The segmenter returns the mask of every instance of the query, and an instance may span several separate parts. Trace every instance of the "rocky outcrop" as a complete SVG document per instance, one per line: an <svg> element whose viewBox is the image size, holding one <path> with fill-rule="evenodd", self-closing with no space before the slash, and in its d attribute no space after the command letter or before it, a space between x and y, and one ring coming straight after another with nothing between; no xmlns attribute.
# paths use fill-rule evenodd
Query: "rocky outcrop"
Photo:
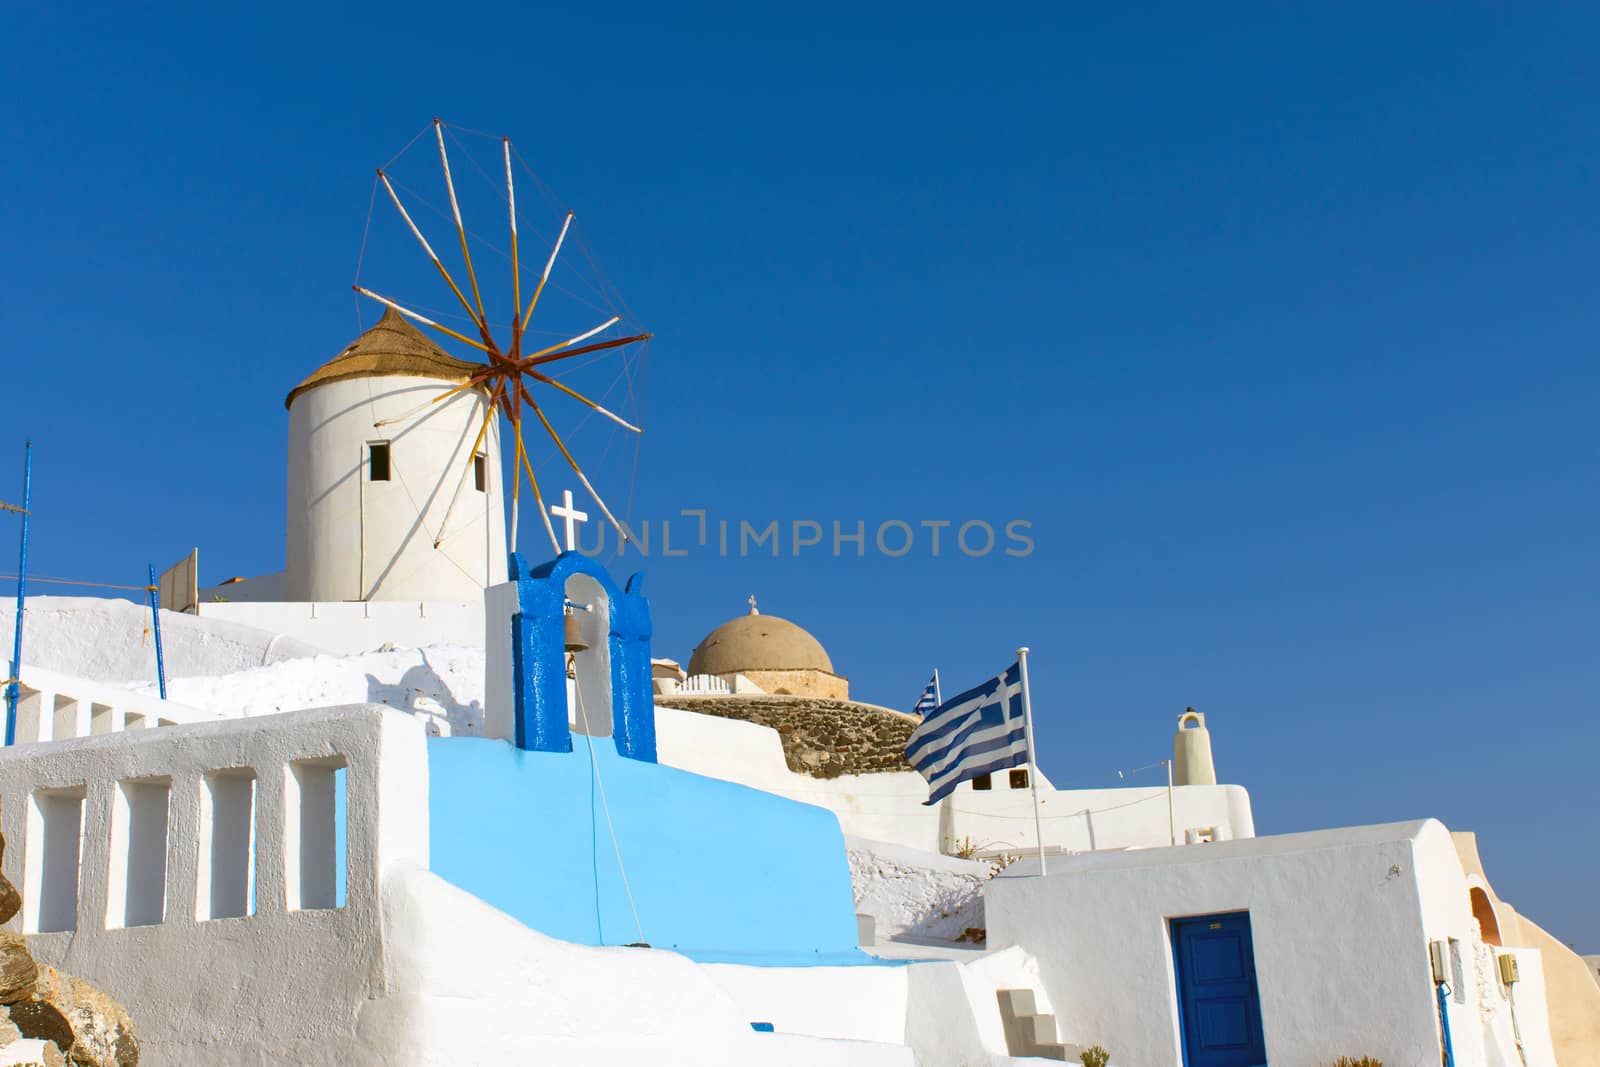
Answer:
<svg viewBox="0 0 1600 1067"><path fill-rule="evenodd" d="M53 968L46 966L41 969L37 995L41 1002L57 1013L69 1028L68 1033L72 1040L70 1051L71 1062L82 1067L133 1067L138 1063L140 1051L131 1020L124 1008L104 993L80 979L60 973Z"/></svg>
<svg viewBox="0 0 1600 1067"><path fill-rule="evenodd" d="M0 1067L137 1067L140 1051L130 1018L120 1005L84 981L62 974L48 966L40 967L30 954L23 936L0 930ZM20 909L20 898L13 884L0 872L0 923L10 921ZM0 835L0 861L4 854L4 838Z"/></svg>
<svg viewBox="0 0 1600 1067"><path fill-rule="evenodd" d="M0 1005L7 1005L26 999L34 994L39 970L27 949L24 939L20 935L0 930Z"/></svg>
<svg viewBox="0 0 1600 1067"><path fill-rule="evenodd" d="M789 770L825 780L843 775L910 770L902 755L917 718L888 709L844 700L779 695L761 696L734 695L709 697L671 696L660 700L661 705L715 716L742 720L775 729L779 735Z"/></svg>

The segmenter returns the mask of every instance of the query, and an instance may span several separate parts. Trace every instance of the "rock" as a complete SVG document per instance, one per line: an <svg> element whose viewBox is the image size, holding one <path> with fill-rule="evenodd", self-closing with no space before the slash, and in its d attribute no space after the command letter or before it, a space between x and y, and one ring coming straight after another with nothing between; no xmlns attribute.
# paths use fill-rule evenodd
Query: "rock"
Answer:
<svg viewBox="0 0 1600 1067"><path fill-rule="evenodd" d="M33 1038L51 1042L61 1049L70 1051L75 1041L73 1028L63 1013L49 1003L31 998L8 1005L5 1009L12 1024L20 1031L24 1038Z"/></svg>
<svg viewBox="0 0 1600 1067"><path fill-rule="evenodd" d="M134 1067L139 1063L140 1049L130 1017L120 1004L84 981L58 972L47 966L42 969L38 984L38 999L51 1005L61 1013L69 1024L74 1042L70 1050L72 1063L81 1067Z"/></svg>
<svg viewBox="0 0 1600 1067"><path fill-rule="evenodd" d="M38 1039L22 1039L0 1047L0 1067L69 1067L66 1058L57 1046L50 1042Z"/></svg>
<svg viewBox="0 0 1600 1067"><path fill-rule="evenodd" d="M19 935L6 931L0 931L0 1004L10 1004L33 996L38 975L38 969L26 946L25 940Z"/></svg>
<svg viewBox="0 0 1600 1067"><path fill-rule="evenodd" d="M16 888L4 874L0 872L0 924L10 921L21 909L21 897ZM0 834L0 863L3 863L5 847L4 837Z"/></svg>

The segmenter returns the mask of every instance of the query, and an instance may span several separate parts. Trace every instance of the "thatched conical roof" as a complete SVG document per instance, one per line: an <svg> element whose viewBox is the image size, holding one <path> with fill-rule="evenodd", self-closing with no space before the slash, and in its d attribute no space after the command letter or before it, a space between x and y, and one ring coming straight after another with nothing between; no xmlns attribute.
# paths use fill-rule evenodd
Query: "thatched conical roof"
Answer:
<svg viewBox="0 0 1600 1067"><path fill-rule="evenodd" d="M407 376L431 378L451 382L465 381L482 366L456 359L432 342L395 310L388 307L378 322L362 334L338 355L317 369L289 392L285 400L286 409L302 392L327 383L365 377Z"/></svg>

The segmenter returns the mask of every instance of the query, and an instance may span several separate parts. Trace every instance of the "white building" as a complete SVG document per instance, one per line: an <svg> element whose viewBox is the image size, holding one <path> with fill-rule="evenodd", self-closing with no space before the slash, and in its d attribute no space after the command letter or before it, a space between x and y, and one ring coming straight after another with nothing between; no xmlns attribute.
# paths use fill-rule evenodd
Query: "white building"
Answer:
<svg viewBox="0 0 1600 1067"><path fill-rule="evenodd" d="M1475 914L1467 876L1448 831L1434 820L1223 842L1196 848L1156 849L1052 858L1044 877L1028 859L1004 871L984 892L990 944L1021 947L1039 961L1041 981L1064 1039L1107 1046L1119 1062L1153 1065L1269 1062L1276 1067L1320 1067L1341 1057L1371 1056L1385 1064L1437 1064L1443 1058L1439 995L1430 949L1437 947L1454 1064L1554 1066L1540 951L1488 944ZM1501 956L1515 959L1513 970L1501 971ZM1562 1066L1593 1062L1586 1054Z"/></svg>
<svg viewBox="0 0 1600 1067"><path fill-rule="evenodd" d="M848 699L848 678L835 672L833 659L815 635L791 621L751 609L715 628L695 648L685 680L659 670L655 680L662 761L832 810L848 835L930 852L985 857L1012 855L1036 848L1031 785L1037 781L1043 841L1047 852L1085 852L1253 837L1255 830L1248 792L1239 785L1217 784L1203 717L1191 713L1199 728L1180 730L1176 748L1184 760L1176 788L1157 786L1059 790L1038 768L1024 767L963 783L939 804L927 807L928 782L906 764L903 753L917 716ZM1042 729L1049 729L1049 709L1035 709Z"/></svg>

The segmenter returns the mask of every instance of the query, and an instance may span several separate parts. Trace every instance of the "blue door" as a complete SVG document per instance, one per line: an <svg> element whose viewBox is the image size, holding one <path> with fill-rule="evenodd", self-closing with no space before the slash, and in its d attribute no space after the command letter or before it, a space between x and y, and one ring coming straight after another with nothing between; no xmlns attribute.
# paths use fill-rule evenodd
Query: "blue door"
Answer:
<svg viewBox="0 0 1600 1067"><path fill-rule="evenodd" d="M1266 1063L1265 1049L1248 911L1172 920L1171 924L1185 1067L1257 1067Z"/></svg>

